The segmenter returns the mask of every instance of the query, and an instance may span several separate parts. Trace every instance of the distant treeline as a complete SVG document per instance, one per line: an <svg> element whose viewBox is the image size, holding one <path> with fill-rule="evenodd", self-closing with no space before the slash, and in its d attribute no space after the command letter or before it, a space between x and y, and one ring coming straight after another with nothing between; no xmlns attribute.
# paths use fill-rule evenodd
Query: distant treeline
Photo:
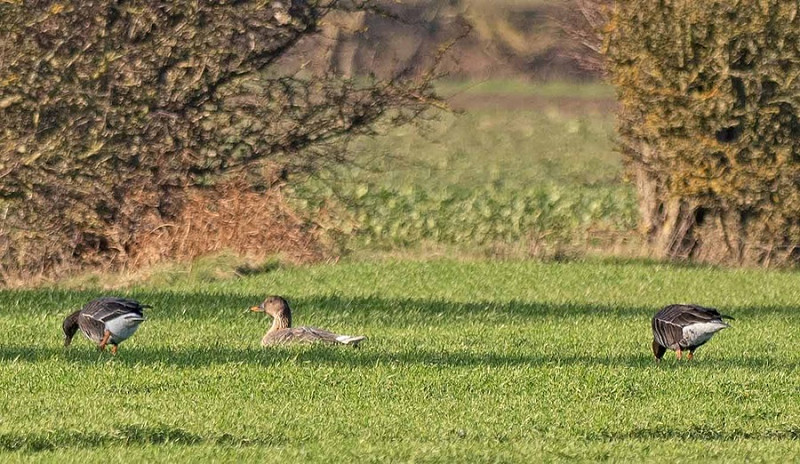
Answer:
<svg viewBox="0 0 800 464"><path fill-rule="evenodd" d="M586 79L598 76L581 65L580 54L584 52L573 36L564 32L571 29L567 23L583 21L582 17L572 14L572 0L539 1L445 0L387 1L381 5L390 10L391 15L363 12L358 15L342 16L324 26L324 33L316 40L328 43L321 47L317 41L307 45L308 54L323 49L326 59L313 61L319 65L328 66L345 75L376 74L385 76L404 70L412 73L426 68L434 50L456 37L462 36L449 52L442 68L450 77L468 79L506 78L511 77L542 79Z"/></svg>

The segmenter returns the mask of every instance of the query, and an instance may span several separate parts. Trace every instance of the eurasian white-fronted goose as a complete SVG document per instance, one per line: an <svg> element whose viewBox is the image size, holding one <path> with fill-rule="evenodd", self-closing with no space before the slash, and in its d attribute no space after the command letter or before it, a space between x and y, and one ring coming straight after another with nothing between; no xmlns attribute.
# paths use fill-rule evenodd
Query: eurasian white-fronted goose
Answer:
<svg viewBox="0 0 800 464"><path fill-rule="evenodd" d="M120 343L134 334L141 322L145 320L142 309L150 307L132 299L113 297L102 297L91 301L82 308L67 316L62 325L65 338L64 345L69 346L76 332L79 328L85 336L97 344L100 350L104 350L107 344L112 344L112 354L116 354Z"/></svg>
<svg viewBox="0 0 800 464"><path fill-rule="evenodd" d="M715 309L692 304L673 304L665 307L655 314L652 320L653 341L652 347L656 360L660 360L668 349L675 351L677 358L681 360L682 352L688 350L687 359L691 360L696 349L707 342L715 333L730 326L722 318L734 320L734 318L721 314Z"/></svg>
<svg viewBox="0 0 800 464"><path fill-rule="evenodd" d="M273 317L272 325L262 339L261 346L266 346L279 344L325 342L325 343L351 345L357 347L359 343L368 337L362 336L339 335L322 329L311 327L292 327L291 311L287 301L279 296L269 296L259 306L251 307L250 310L256 312L263 312Z"/></svg>

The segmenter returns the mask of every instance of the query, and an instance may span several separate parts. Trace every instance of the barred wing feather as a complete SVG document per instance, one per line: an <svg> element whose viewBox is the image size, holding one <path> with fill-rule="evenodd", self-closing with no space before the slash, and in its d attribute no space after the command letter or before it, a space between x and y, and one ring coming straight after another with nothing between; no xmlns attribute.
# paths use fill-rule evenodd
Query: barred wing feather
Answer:
<svg viewBox="0 0 800 464"><path fill-rule="evenodd" d="M140 316L136 319L145 320L142 310L150 306L140 304L138 301L124 298L105 297L94 300L90 302L83 308L82 313L91 318L104 323L126 315L133 314Z"/></svg>
<svg viewBox="0 0 800 464"><path fill-rule="evenodd" d="M658 312L652 319L652 328L655 341L662 346L675 348L684 338L684 328L697 324L704 324L718 322L720 327L728 325L721 320L724 318L734 319L730 317L720 314L716 309L690 304L676 304L667 306Z"/></svg>

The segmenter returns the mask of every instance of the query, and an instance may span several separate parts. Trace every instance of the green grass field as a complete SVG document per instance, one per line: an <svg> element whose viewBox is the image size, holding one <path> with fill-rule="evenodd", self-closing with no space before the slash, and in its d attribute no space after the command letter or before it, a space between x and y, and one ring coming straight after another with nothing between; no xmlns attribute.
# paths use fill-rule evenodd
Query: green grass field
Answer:
<svg viewBox="0 0 800 464"><path fill-rule="evenodd" d="M86 339L77 339L67 352L61 346L60 324L67 312L102 292L48 289L0 292L0 459L4 462L300 461L443 462L653 461L789 462L800 456L800 353L798 347L800 277L798 273L591 260L582 262L454 261L351 263L282 268L245 278L179 280L170 285L143 286L124 292L154 306L140 332L122 345L118 357L98 352ZM694 362L678 362L670 355L658 366L649 352L649 319L660 306L673 302L694 302L715 306L738 319L698 351ZM370 337L359 350L321 346L263 349L258 345L268 321L244 310L272 292L284 295L295 305L295 325L313 325Z"/></svg>

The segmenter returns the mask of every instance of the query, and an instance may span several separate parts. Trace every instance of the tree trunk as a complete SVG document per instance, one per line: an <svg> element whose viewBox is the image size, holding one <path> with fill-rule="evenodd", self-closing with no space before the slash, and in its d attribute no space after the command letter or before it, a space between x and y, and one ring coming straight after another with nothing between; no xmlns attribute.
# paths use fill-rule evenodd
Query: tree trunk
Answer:
<svg viewBox="0 0 800 464"><path fill-rule="evenodd" d="M669 194L656 175L648 171L644 165L636 165L632 169L639 199L639 208L641 220L641 226L649 244L651 253L655 258L691 258L699 244L694 235L696 223L695 218L696 208L687 202Z"/></svg>

